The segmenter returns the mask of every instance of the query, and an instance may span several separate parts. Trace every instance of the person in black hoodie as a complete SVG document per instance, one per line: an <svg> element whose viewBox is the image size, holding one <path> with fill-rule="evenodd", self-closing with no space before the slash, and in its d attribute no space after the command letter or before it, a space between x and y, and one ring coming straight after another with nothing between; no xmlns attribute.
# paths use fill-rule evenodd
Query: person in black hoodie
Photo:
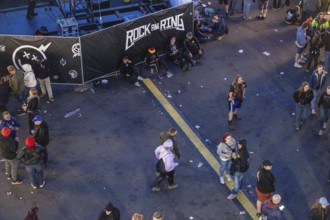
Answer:
<svg viewBox="0 0 330 220"><path fill-rule="evenodd" d="M34 137L37 144L43 147L44 147L45 152L44 157L44 164L47 169L48 163L48 153L47 146L49 143L49 132L47 123L43 120L42 116L38 115L37 115L33 118L32 122L34 123Z"/></svg>
<svg viewBox="0 0 330 220"><path fill-rule="evenodd" d="M275 191L275 185L274 187L275 180L275 176L270 172L273 164L268 160L264 160L262 165L258 171L257 174L257 185L256 187L257 201L256 205L257 209L257 217L261 217L261 207L263 203L264 202L268 199L271 199L272 195L271 193Z"/></svg>
<svg viewBox="0 0 330 220"><path fill-rule="evenodd" d="M326 129L328 120L330 115L330 86L327 86L326 92L323 93L320 97L320 99L318 103L318 107L320 108L320 125L319 136L322 136L324 132L324 129Z"/></svg>
<svg viewBox="0 0 330 220"><path fill-rule="evenodd" d="M132 83L136 86L139 87L141 86L138 80L139 80L143 81L143 77L142 77L139 75L138 75L134 65L127 55L124 55L121 62L120 62L119 66L119 70L120 72L124 77L126 79Z"/></svg>
<svg viewBox="0 0 330 220"><path fill-rule="evenodd" d="M16 159L17 154L16 153L18 149L16 145L14 140L10 137L11 132L10 128L6 127L1 128L0 144L0 148L1 156L4 158L5 162L5 170L7 177L8 180L12 179L12 185L22 184L22 181L18 180L17 178L18 162Z"/></svg>
<svg viewBox="0 0 330 220"><path fill-rule="evenodd" d="M10 89L9 84L7 78L8 77L2 77L4 78L0 78L0 113L2 113L7 110L6 106L9 101Z"/></svg>
<svg viewBox="0 0 330 220"><path fill-rule="evenodd" d="M320 50L323 46L323 43L321 35L319 31L316 31L313 37L310 39L309 44L310 45L309 54L307 61L307 66L305 72L309 72L312 62L314 62L314 69L316 69L318 64L319 64Z"/></svg>
<svg viewBox="0 0 330 220"><path fill-rule="evenodd" d="M231 194L226 198L230 199L234 199L237 195L238 191L241 190L242 186L242 182L244 177L244 173L248 171L249 165L249 154L247 148L247 141L244 139L238 141L237 146L238 150L237 154L233 153L232 156L231 174L233 173L234 177L234 187L231 192Z"/></svg>
<svg viewBox="0 0 330 220"><path fill-rule="evenodd" d="M29 133L32 134L34 126L34 124L32 121L35 116L40 112L40 100L39 98L37 89L33 88L29 90L29 96L27 99L27 104L25 104L21 107L28 113L28 119Z"/></svg>
<svg viewBox="0 0 330 220"><path fill-rule="evenodd" d="M40 98L46 96L46 90L48 94L48 98L50 102L54 102L53 94L51 85L50 76L50 69L48 64L46 60L42 59L34 64L33 69L35 70L35 74L40 86L41 92Z"/></svg>
<svg viewBox="0 0 330 220"><path fill-rule="evenodd" d="M299 130L301 125L305 122L308 116L309 111L309 107L311 102L314 97L313 91L311 89L308 83L309 82L303 82L295 92L294 91L293 97L296 103L295 123L296 128L297 132Z"/></svg>
<svg viewBox="0 0 330 220"><path fill-rule="evenodd" d="M98 217L98 220L120 220L120 212L118 208L114 207L112 203L110 202L109 202L104 209L105 210L102 210Z"/></svg>
<svg viewBox="0 0 330 220"><path fill-rule="evenodd" d="M177 45L176 42L176 38L173 34L169 39L169 41L166 46L165 50L167 59L172 62L180 66L183 72L184 71L189 70L191 67L191 63L187 62L190 60L190 57L183 52L183 50L180 50Z"/></svg>

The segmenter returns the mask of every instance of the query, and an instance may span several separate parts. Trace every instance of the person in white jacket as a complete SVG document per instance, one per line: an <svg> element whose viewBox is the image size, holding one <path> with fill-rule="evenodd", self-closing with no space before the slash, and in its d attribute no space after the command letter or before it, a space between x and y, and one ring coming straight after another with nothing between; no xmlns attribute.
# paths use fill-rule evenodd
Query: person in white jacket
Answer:
<svg viewBox="0 0 330 220"><path fill-rule="evenodd" d="M24 82L25 88L24 95L27 97L31 88L36 88L37 82L36 78L31 65L29 64L24 64L23 63L22 68L24 72Z"/></svg>
<svg viewBox="0 0 330 220"><path fill-rule="evenodd" d="M155 153L155 155L157 159L158 160L162 159L164 162L165 168L165 172L157 172L157 177L155 181L154 188L153 186L152 191L157 192L161 191L160 190L159 184L160 184L166 176L168 179L168 189L174 189L178 187L178 184L174 184L175 167L178 166L178 162L175 161L175 156L172 151L173 149L173 143L171 139L167 139L163 144L156 148Z"/></svg>

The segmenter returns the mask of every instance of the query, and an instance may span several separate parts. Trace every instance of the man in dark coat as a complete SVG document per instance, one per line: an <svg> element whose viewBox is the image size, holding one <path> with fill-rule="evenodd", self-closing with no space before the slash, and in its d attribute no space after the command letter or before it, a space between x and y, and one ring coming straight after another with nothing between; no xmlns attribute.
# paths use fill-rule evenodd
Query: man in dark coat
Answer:
<svg viewBox="0 0 330 220"><path fill-rule="evenodd" d="M38 115L37 115L33 118L32 122L34 123L34 137L37 144L43 147L44 147L45 151L44 160L45 167L49 166L48 165L48 153L47 146L49 143L49 131L47 123L42 119L42 116Z"/></svg>
<svg viewBox="0 0 330 220"><path fill-rule="evenodd" d="M7 110L6 106L9 101L9 97L10 93L9 83L7 79L7 77L2 77L0 80L0 111L1 115L4 111L8 111Z"/></svg>
<svg viewBox="0 0 330 220"><path fill-rule="evenodd" d="M110 202L109 202L99 215L98 220L120 220L120 212L118 208L114 207L112 203Z"/></svg>

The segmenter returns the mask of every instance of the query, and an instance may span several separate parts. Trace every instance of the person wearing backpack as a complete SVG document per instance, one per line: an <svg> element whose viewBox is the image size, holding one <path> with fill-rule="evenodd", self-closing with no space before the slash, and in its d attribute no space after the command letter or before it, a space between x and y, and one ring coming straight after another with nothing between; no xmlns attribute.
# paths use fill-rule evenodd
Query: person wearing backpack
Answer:
<svg viewBox="0 0 330 220"><path fill-rule="evenodd" d="M237 195L239 190L241 190L242 186L242 182L244 177L244 173L249 169L249 153L247 149L247 141L244 139L237 141L237 148L238 150L237 154L235 153L232 154L232 163L231 168L230 170L234 177L234 187L231 192L231 194L226 198L230 199L234 199Z"/></svg>
<svg viewBox="0 0 330 220"><path fill-rule="evenodd" d="M295 61L294 66L296 68L302 68L302 65L299 63L305 63L307 59L302 55L304 50L307 46L308 41L306 31L308 29L309 25L307 22L305 22L299 27L298 27L296 35L296 40L295 42L297 49L295 57Z"/></svg>
<svg viewBox="0 0 330 220"><path fill-rule="evenodd" d="M158 161L157 166L157 177L155 181L154 187L152 189L153 192L159 192L160 190L159 184L163 181L166 176L168 179L168 189L174 189L178 187L178 184L174 184L175 167L178 166L178 162L175 161L175 156L172 151L173 149L173 142L170 138L163 143L163 144L156 148L155 153L155 155ZM160 165L158 164L163 164L164 165Z"/></svg>

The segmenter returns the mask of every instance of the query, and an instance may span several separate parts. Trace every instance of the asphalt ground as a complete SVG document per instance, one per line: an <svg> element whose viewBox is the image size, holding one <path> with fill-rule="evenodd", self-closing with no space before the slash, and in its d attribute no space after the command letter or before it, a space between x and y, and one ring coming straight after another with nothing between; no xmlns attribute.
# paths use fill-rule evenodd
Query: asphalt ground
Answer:
<svg viewBox="0 0 330 220"><path fill-rule="evenodd" d="M236 199L229 201L225 198L230 192L226 186L221 186L216 173L180 128L178 140L182 156L175 180L179 184L179 188L169 192L163 182L161 192L156 194L151 192L151 187L155 177L154 170L156 161L153 152L159 143L159 132L178 125L144 86L138 89L119 78L110 78L110 83L83 93L73 93L71 87L58 86L54 87L56 103L48 104L42 101L42 110L51 130L51 143L49 147L50 161L49 168L45 170L46 185L44 189L32 190L25 169L20 165L19 174L24 180L24 184L19 186L11 186L3 174L0 180L0 219L21 219L29 208L35 205L39 207L41 219L95 219L106 203L111 200L121 211L123 219L129 219L133 212L142 212L148 220L154 211L161 210L167 219L229 219L250 219L249 215L239 215L243 208ZM162 80L153 79L154 83L170 102L216 159L216 147L223 133L227 131L227 107L226 96L230 83L237 73L241 73L248 84L245 103L239 113L242 118L233 134L236 139L244 138L248 140L248 149L251 154L250 168L245 178L243 191L254 205L256 198L255 192L256 172L263 159L269 159L274 163L273 172L276 177L276 192L282 195L286 215L288 219L306 219L309 208L316 198L323 196L329 197L330 193L327 178L329 167L329 135L318 137L318 118L309 120L298 133L294 129L294 102L291 96L301 82L309 79L310 73L293 68L295 26L286 26L283 20L285 9L277 11L270 10L266 21L241 21L235 18L229 21L230 34L221 41L215 41L202 45L205 50L204 64L193 68L190 72L182 73L176 69L174 78ZM23 139L27 134L26 117L18 117L23 127L19 135ZM63 114L80 107L80 113L64 120ZM8 107L13 110L16 100L12 99ZM258 15L254 5L251 15ZM271 56L263 55L266 50Z"/></svg>

